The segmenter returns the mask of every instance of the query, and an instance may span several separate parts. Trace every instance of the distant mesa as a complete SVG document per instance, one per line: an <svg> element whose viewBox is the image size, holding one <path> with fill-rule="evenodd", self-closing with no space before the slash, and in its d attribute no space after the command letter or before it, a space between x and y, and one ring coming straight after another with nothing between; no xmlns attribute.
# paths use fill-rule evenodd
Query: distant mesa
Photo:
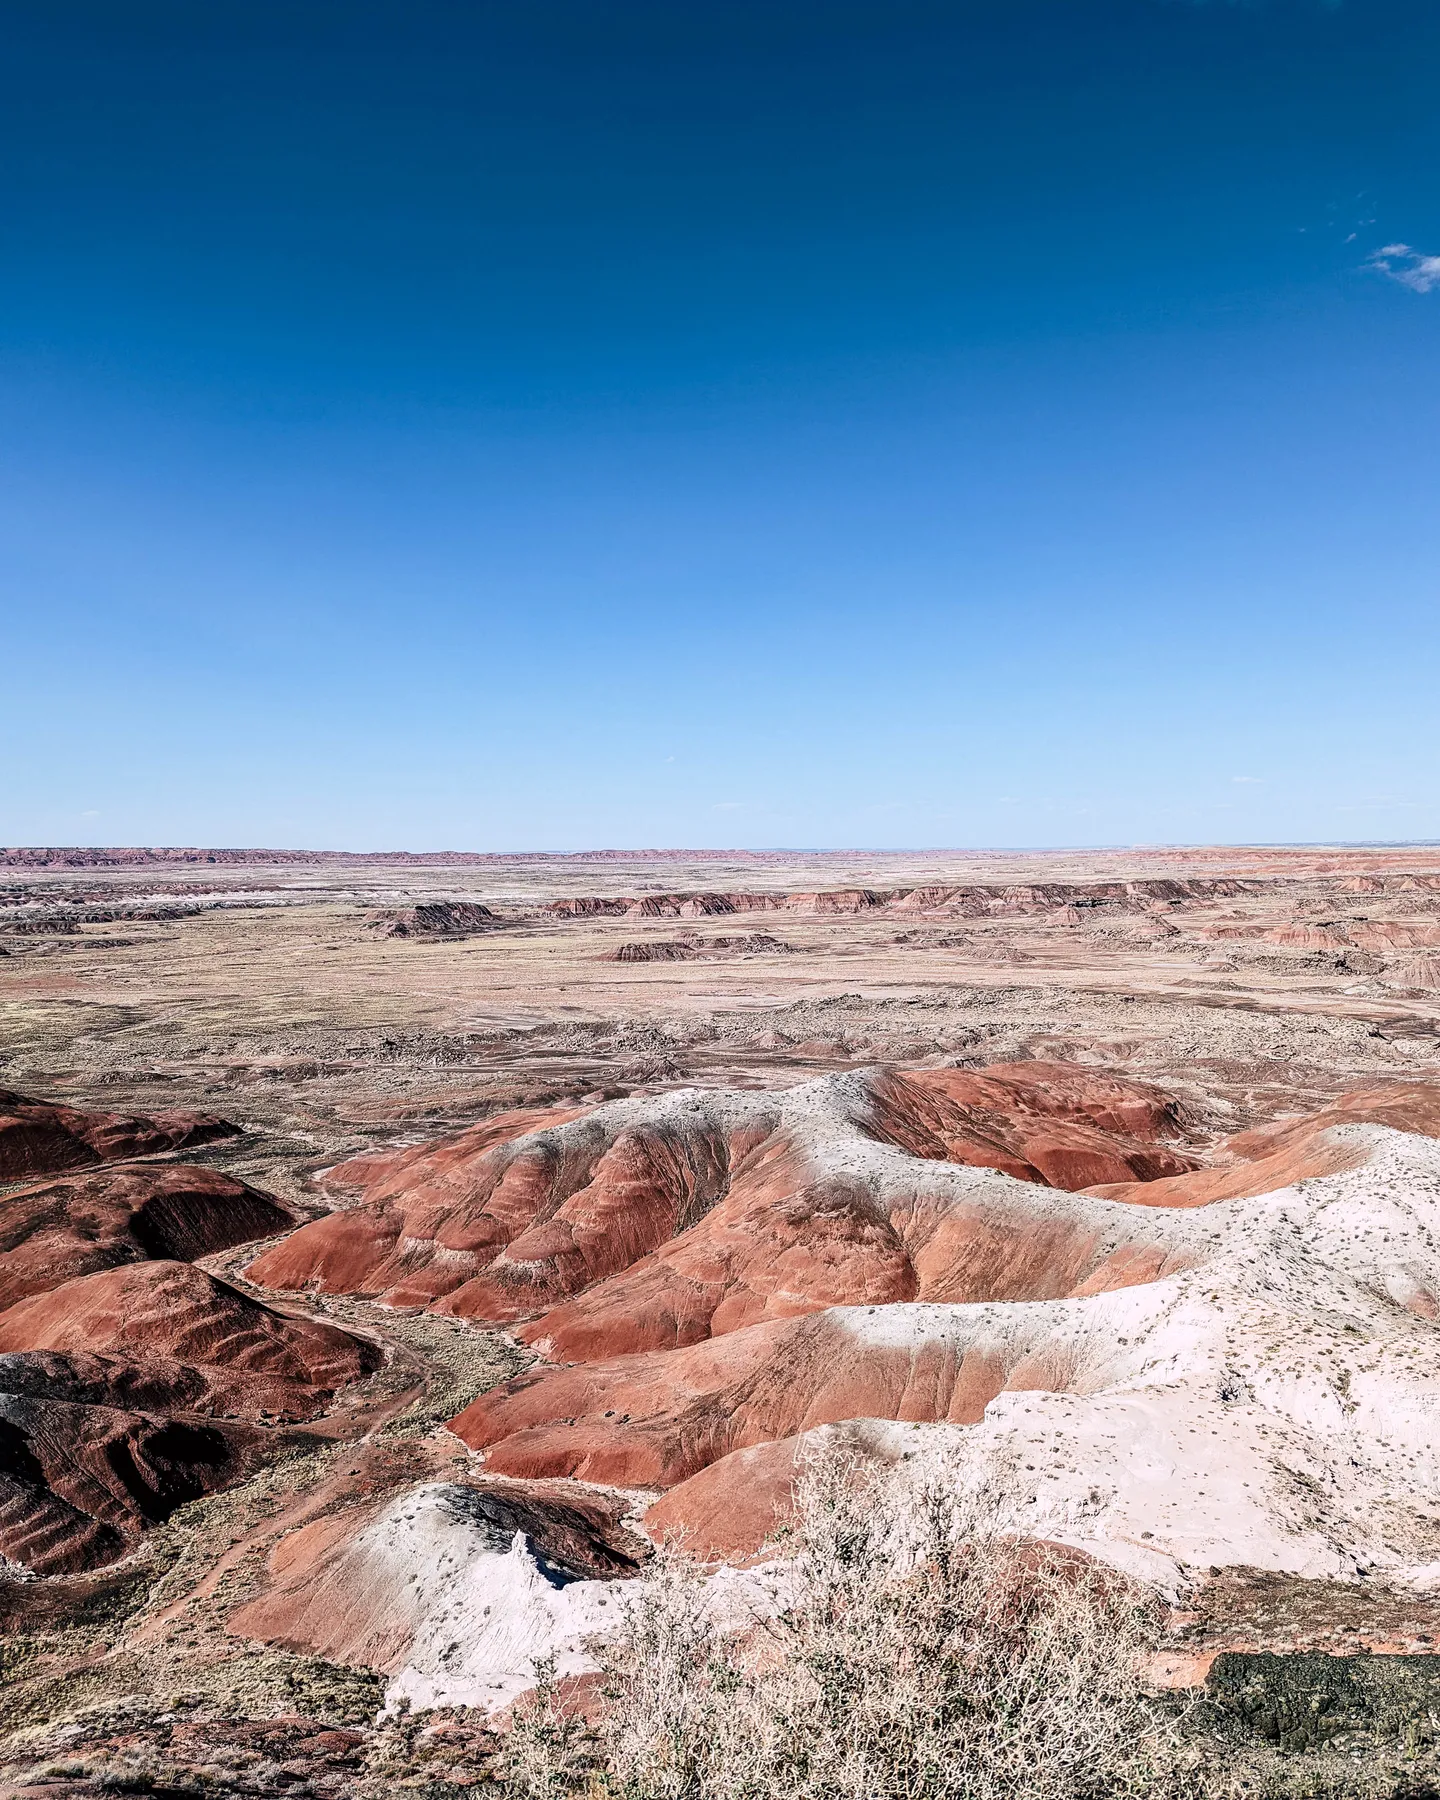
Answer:
<svg viewBox="0 0 1440 1800"><path fill-rule="evenodd" d="M774 864L789 861L788 853L775 851L655 849L577 851L559 854L544 852L402 851L361 852L229 847L168 847L19 846L0 848L0 867L27 869L83 869L258 865L307 867L322 864L432 867L507 864L551 865L561 863L708 862Z"/></svg>
<svg viewBox="0 0 1440 1800"><path fill-rule="evenodd" d="M683 939L627 942L603 956L600 960L622 963L652 963L693 961L701 958L702 952L699 940Z"/></svg>
<svg viewBox="0 0 1440 1800"><path fill-rule="evenodd" d="M1266 891L1267 881L1216 877L1179 879L1157 878L1108 882L1002 885L980 884L932 884L909 888L881 889L860 888L796 892L677 892L638 896L582 896L550 901L543 911L556 918L620 917L685 919L751 913L786 913L824 917L862 915L874 912L959 917L1065 915L1062 922L1079 922L1088 908L1108 905L1142 913L1187 900L1210 900Z"/></svg>
<svg viewBox="0 0 1440 1800"><path fill-rule="evenodd" d="M756 933L705 938L691 937L675 940L643 940L625 943L603 956L601 960L625 963L647 963L703 960L733 956L792 954L793 946L769 934Z"/></svg>
<svg viewBox="0 0 1440 1800"><path fill-rule="evenodd" d="M30 1177L195 1146L239 1134L239 1128L213 1115L191 1112L172 1112L145 1117L111 1112L87 1111L62 1104L37 1100L0 1089L0 1182L17 1182Z"/></svg>
<svg viewBox="0 0 1440 1800"><path fill-rule="evenodd" d="M461 937L494 928L501 923L494 912L482 904L471 902L438 902L422 904L408 909L381 912L367 921L367 927L388 937L409 938L450 938Z"/></svg>

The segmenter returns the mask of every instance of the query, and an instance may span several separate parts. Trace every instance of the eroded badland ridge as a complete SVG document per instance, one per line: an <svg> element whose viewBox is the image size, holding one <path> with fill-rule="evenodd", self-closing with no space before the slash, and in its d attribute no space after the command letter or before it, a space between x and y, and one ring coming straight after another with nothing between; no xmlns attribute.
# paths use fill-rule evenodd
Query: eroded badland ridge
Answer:
<svg viewBox="0 0 1440 1800"><path fill-rule="evenodd" d="M1172 1610L1162 1678L1199 1683L1219 1652L1398 1653L1422 1692L1440 1616L1440 848L1305 848L1032 854L735 854L446 859L225 851L19 851L0 858L0 1602L5 1624L4 1791L86 1795L145 1767L170 1792L369 1794L405 1778L445 1793L488 1777L491 1719L529 1685L538 1655L578 1677L653 1543L673 1533L742 1571L789 1508L797 1469L826 1442L883 1463L939 1455L1006 1499L1010 1529L1064 1545L1150 1584ZM1432 1697L1406 1715L1415 1757L1429 1755Z"/></svg>

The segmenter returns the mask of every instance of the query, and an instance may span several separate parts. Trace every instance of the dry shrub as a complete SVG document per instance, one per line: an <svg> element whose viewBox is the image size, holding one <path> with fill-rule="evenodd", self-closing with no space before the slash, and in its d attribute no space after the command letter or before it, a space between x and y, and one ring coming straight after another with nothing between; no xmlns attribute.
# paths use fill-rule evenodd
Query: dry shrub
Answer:
<svg viewBox="0 0 1440 1800"><path fill-rule="evenodd" d="M982 1501L962 1501L955 1470L897 1476L831 1453L802 1474L797 1521L779 1547L791 1570L784 1609L739 1631L716 1623L703 1570L679 1553L663 1552L639 1588L622 1636L605 1654L607 1708L593 1732L567 1720L545 1688L516 1723L509 1767L514 1790L532 1800L585 1791L632 1800L877 1800L1071 1800L1158 1792L1175 1772L1173 1733L1144 1699L1141 1672L1157 1623L1143 1596L1121 1578L1069 1552L1006 1535Z"/></svg>

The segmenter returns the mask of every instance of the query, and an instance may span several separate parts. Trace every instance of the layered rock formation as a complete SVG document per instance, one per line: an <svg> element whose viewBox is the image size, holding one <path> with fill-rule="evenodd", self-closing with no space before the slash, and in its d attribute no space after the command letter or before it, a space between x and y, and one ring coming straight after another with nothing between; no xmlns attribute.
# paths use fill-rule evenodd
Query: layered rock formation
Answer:
<svg viewBox="0 0 1440 1800"><path fill-rule="evenodd" d="M652 1512L657 1531L687 1527L739 1554L754 1547L814 1429L886 1419L963 1437L971 1465L1026 1491L1017 1502L1023 1527L1076 1542L1174 1585L1190 1562L1227 1559L1330 1575L1375 1559L1396 1570L1440 1561L1434 1470L1419 1467L1415 1448L1440 1426L1440 1402L1421 1376L1437 1346L1440 1090L1415 1082L1356 1090L1319 1114L1271 1125L1207 1148L1188 1113L1158 1089L1072 1065L1027 1063L982 1070L875 1071L835 1076L780 1094L671 1093L556 1120L502 1119L433 1147L334 1172L361 1190L362 1204L301 1230L254 1265L257 1278L293 1286L338 1284L479 1319L512 1320L547 1361L479 1398L453 1424L497 1474L524 1480L566 1478L671 1493Z"/></svg>
<svg viewBox="0 0 1440 1800"><path fill-rule="evenodd" d="M35 1294L0 1313L0 1351L54 1351L68 1354L95 1353L123 1360L129 1367L126 1381L149 1383L152 1391L185 1403L187 1410L244 1418L294 1421L312 1417L336 1389L377 1366L376 1347L328 1324L287 1317L193 1265L164 1261L117 1268L69 1281L44 1294Z"/></svg>
<svg viewBox="0 0 1440 1800"><path fill-rule="evenodd" d="M1153 1086L1077 1065L1029 1062L987 1068L850 1071L783 1092L696 1091L500 1116L435 1143L358 1159L328 1175L348 1205L267 1249L248 1272L271 1287L351 1292L513 1328L540 1353L531 1369L484 1393L451 1422L485 1469L319 1520L276 1546L268 1591L233 1620L233 1630L383 1669L397 1701L503 1706L532 1679L536 1657L553 1653L570 1673L587 1667L585 1643L623 1608L622 1568L555 1563L535 1523L485 1513L475 1496L487 1479L515 1505L583 1503L596 1487L633 1493L650 1532L743 1566L787 1513L804 1460L826 1443L885 1458L949 1456L954 1479L984 1487L1016 1530L1068 1543L1179 1593L1211 1564L1440 1589L1440 1401L1431 1378L1440 1323L1440 1088L1412 1081L1357 1088L1320 1111L1216 1141L1197 1112Z"/></svg>
<svg viewBox="0 0 1440 1800"><path fill-rule="evenodd" d="M782 912L821 917L886 912L940 916L1027 916L1067 907L1084 908L1111 904L1142 911L1187 901L1229 898L1264 891L1266 882L1232 877L1160 878L1122 881L1007 885L937 884L887 889L855 888L797 892L675 892L638 896L581 896L548 902L544 910L553 917L701 918L753 912Z"/></svg>
<svg viewBox="0 0 1440 1800"><path fill-rule="evenodd" d="M265 1434L240 1424L177 1415L177 1386L162 1371L141 1370L123 1360L86 1355L0 1354L0 1558L43 1576L94 1568L120 1556L146 1526L163 1520L180 1505L228 1483L255 1463Z"/></svg>
<svg viewBox="0 0 1440 1800"><path fill-rule="evenodd" d="M1017 1492L1017 1524L1080 1544L1172 1585L1194 1564L1237 1561L1335 1577L1375 1564L1422 1582L1440 1568L1437 1472L1429 1450L1440 1423L1440 1401L1431 1382L1440 1278L1440 1148L1414 1131L1440 1127L1436 1089L1410 1085L1349 1095L1329 1113L1245 1135L1229 1151L1255 1160L1164 1178L1144 1212L1151 1264L1128 1282L1083 1283L1032 1303L866 1304L753 1324L680 1348L594 1357L546 1316L529 1335L554 1338L569 1366L543 1366L480 1398L454 1425L497 1472L673 1489L654 1517L662 1528L689 1526L732 1549L746 1548L754 1530L723 1528L729 1490L743 1520L759 1493L779 1493L797 1449L774 1446L828 1424L874 1417L943 1427L964 1446L967 1465ZM1126 1184L1062 1202L1073 1223L1100 1241L1134 1218L1145 1187ZM893 1172L872 1162L868 1177L883 1192Z"/></svg>
<svg viewBox="0 0 1440 1800"><path fill-rule="evenodd" d="M783 1091L697 1090L500 1115L435 1143L351 1160L326 1177L344 1205L266 1248L246 1274L272 1290L345 1292L513 1329L539 1353L535 1365L466 1406L450 1426L486 1472L351 1504L277 1541L267 1590L232 1621L235 1631L381 1668L412 1703L507 1704L547 1651L578 1672L587 1636L605 1627L634 1558L592 1484L634 1493L651 1532L743 1564L785 1514L806 1456L827 1441L891 1459L955 1452L955 1479L986 1485L1016 1529L1072 1544L1176 1591L1211 1563L1440 1587L1440 1401L1432 1379L1440 1309L1440 1089L1422 1082L1385 1082L1218 1143L1200 1113L1155 1086L1076 1064L1029 1061L988 1067L854 1070ZM300 1426L375 1365L379 1351L332 1327L278 1312L181 1259L246 1224L274 1236L273 1202L240 1184L166 1165L130 1165L30 1185L10 1273L17 1296L0 1314L0 1551L44 1573L86 1568L118 1555L149 1522L255 1465L275 1428Z"/></svg>
<svg viewBox="0 0 1440 1800"><path fill-rule="evenodd" d="M118 1555L144 1529L186 1501L224 1485L266 1454L267 1428L312 1418L341 1386L370 1372L380 1362L377 1348L331 1326L286 1318L198 1268L160 1260L83 1276L9 1306L0 1316L0 1555L42 1574L95 1566Z"/></svg>
<svg viewBox="0 0 1440 1800"><path fill-rule="evenodd" d="M367 923L387 937L446 938L461 937L492 928L499 922L491 909L477 902L430 902L406 909L381 912Z"/></svg>
<svg viewBox="0 0 1440 1800"><path fill-rule="evenodd" d="M691 937L675 940L649 940L626 943L604 956L602 960L631 963L690 961L719 956L792 954L792 946L766 932L705 938Z"/></svg>

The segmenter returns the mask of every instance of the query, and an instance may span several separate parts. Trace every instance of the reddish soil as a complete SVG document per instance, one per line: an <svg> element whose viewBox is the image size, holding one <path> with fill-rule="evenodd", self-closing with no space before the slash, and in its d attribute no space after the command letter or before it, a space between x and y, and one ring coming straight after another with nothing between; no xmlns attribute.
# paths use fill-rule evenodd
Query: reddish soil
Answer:
<svg viewBox="0 0 1440 1800"><path fill-rule="evenodd" d="M314 1417L340 1388L378 1367L379 1349L329 1325L287 1318L191 1264L196 1259L286 1229L295 1216L258 1189L214 1169L112 1160L232 1136L236 1128L206 1114L176 1113L147 1118L51 1105L6 1094L0 1124L0 1165L8 1175L89 1164L82 1172L23 1187L0 1199L0 1553L39 1575L69 1574L115 1560L141 1532L186 1502L233 1482L268 1455L269 1427Z"/></svg>
<svg viewBox="0 0 1440 1800"><path fill-rule="evenodd" d="M202 1270L186 1263L159 1261L120 1267L81 1277L15 1304L0 1316L0 1351L49 1351L104 1354L202 1382L191 1409L235 1417L311 1418L338 1387L371 1371L380 1359L375 1347L332 1326L284 1316Z"/></svg>
<svg viewBox="0 0 1440 1800"><path fill-rule="evenodd" d="M120 1556L146 1526L163 1521L177 1506L225 1485L252 1467L263 1453L265 1434L245 1425L177 1411L188 1386L185 1370L143 1369L103 1356L42 1354L0 1356L0 1554L40 1576L95 1568ZM133 1392L145 1411L120 1403Z"/></svg>

